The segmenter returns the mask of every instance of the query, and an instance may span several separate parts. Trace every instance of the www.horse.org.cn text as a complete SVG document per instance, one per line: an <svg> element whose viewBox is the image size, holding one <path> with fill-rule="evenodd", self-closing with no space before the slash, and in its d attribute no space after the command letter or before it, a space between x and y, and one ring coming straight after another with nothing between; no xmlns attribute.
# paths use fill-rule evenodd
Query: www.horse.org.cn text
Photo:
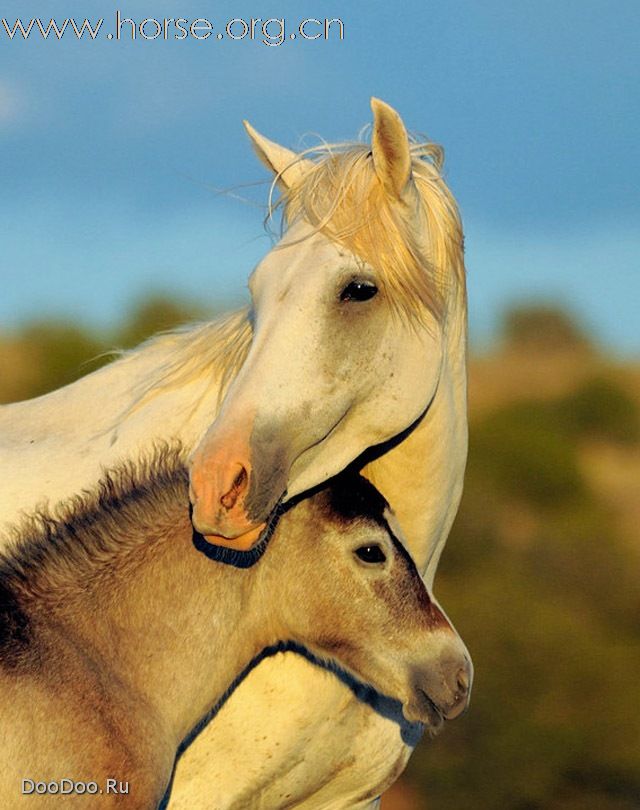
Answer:
<svg viewBox="0 0 640 810"><path fill-rule="evenodd" d="M284 17L258 18L234 18L222 23L215 23L206 18L167 18L157 19L149 17L139 21L124 16L116 10L113 30L105 31L103 18L93 21L85 18L79 24L73 17L62 20L34 18L26 20L19 18L12 22L3 17L0 21L0 36L4 34L11 42L34 38L61 40L65 38L95 40L99 38L116 41L193 40L202 41L243 40L254 41L270 47L277 47L288 41L342 41L344 37L344 22L339 18L306 18L298 22L289 22Z"/></svg>

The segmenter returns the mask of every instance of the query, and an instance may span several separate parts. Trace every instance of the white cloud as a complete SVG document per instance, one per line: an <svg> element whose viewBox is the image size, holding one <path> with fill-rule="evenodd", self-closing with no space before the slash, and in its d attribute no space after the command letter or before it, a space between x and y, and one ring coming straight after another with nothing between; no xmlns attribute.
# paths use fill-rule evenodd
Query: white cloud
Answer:
<svg viewBox="0 0 640 810"><path fill-rule="evenodd" d="M21 118L24 107L23 100L18 92L17 88L11 85L5 80L0 80L0 127L6 127L16 122Z"/></svg>

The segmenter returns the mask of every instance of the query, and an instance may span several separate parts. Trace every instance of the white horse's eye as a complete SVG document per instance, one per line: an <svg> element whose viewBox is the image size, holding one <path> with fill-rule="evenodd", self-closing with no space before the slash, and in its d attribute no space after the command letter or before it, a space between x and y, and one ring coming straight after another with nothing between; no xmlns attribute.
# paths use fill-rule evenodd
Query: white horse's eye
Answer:
<svg viewBox="0 0 640 810"><path fill-rule="evenodd" d="M369 300L377 294L378 290L377 286L371 282L367 281L353 281L345 286L340 295L340 301L350 301L363 302Z"/></svg>
<svg viewBox="0 0 640 810"><path fill-rule="evenodd" d="M377 544L373 544L360 547L355 550L356 556L362 561L368 564L383 564L386 560L386 556L381 547Z"/></svg>

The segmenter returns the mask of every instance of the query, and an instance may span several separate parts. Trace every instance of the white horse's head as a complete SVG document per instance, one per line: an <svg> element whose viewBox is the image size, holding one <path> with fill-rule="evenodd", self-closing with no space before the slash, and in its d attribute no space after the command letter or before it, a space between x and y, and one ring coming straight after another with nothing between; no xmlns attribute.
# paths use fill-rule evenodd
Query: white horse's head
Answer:
<svg viewBox="0 0 640 810"><path fill-rule="evenodd" d="M191 490L194 524L200 532L249 541L278 502L313 487L342 470L368 448L393 438L413 425L429 407L437 388L443 359L448 312L464 293L462 234L455 203L439 173L440 149L410 139L397 112L374 98L372 142L320 147L313 158L296 155L246 127L260 158L274 173L282 192L285 232L281 241L258 266L251 277L253 338L246 361L228 390L217 418L196 448L191 459Z"/></svg>

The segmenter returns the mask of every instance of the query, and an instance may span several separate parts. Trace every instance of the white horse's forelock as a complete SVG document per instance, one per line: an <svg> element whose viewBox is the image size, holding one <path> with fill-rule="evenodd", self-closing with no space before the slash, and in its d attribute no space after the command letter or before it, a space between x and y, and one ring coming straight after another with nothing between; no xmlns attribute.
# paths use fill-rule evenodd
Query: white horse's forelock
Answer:
<svg viewBox="0 0 640 810"><path fill-rule="evenodd" d="M392 307L410 319L422 321L426 311L443 324L456 296L466 301L462 227L456 203L442 176L444 153L440 146L412 136L410 140L413 198L414 204L409 211L389 199L376 175L370 145L365 142L323 143L298 153L298 160L304 163L305 171L297 172L294 184L282 188L279 174L275 178L270 196L269 215L282 208L282 231L302 219L351 251L356 258L366 262L380 273L381 281L387 286ZM279 200L272 205L272 196L277 184L283 190Z"/></svg>

